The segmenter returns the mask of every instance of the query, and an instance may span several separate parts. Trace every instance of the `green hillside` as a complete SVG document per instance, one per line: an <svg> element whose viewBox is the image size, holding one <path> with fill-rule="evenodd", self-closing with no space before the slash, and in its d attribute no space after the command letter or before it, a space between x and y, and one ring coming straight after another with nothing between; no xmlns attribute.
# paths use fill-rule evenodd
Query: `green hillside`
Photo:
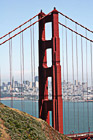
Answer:
<svg viewBox="0 0 93 140"><path fill-rule="evenodd" d="M68 138L56 131L51 127L44 121L40 119L35 118L28 114L15 109L10 108L0 103L0 140L61 140L65 139L69 140L69 138Z"/></svg>

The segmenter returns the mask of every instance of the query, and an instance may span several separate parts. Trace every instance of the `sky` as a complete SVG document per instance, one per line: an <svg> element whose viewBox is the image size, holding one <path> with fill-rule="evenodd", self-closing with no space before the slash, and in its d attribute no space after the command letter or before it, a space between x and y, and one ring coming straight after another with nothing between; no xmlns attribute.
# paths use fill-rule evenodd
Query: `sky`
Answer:
<svg viewBox="0 0 93 140"><path fill-rule="evenodd" d="M54 6L55 7L60 11L84 25L92 29L93 29L93 14L92 16L93 10L93 0L0 0L0 18L0 36L1 36L6 33L18 26L20 24L24 22L29 19L35 15L40 12L41 8L45 13L48 13L53 10Z"/></svg>
<svg viewBox="0 0 93 140"><path fill-rule="evenodd" d="M29 19L41 11L42 8L43 12L47 14L48 13L54 9L52 8L56 7L57 10L68 16L85 26L93 30L93 14L92 16L93 10L93 0L45 0L32 0L1 0L0 3L0 23L0 37L7 33L13 29ZM0 52L0 55L2 55L1 63L4 62L5 56L8 58L8 53L7 55L8 49L6 48L2 48L4 51L5 53ZM13 50L17 53L15 50L15 49ZM6 66L5 71L7 68ZM27 63L27 58L26 61Z"/></svg>

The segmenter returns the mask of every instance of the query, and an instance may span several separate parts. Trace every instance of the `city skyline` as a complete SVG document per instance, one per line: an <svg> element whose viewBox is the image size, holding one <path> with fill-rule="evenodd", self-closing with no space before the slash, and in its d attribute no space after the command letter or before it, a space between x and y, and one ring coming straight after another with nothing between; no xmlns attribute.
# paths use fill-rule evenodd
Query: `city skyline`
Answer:
<svg viewBox="0 0 93 140"><path fill-rule="evenodd" d="M38 76L36 76L34 82L29 82L31 81L26 80L21 83L17 81L15 81L12 77L12 83L10 82L6 82L8 83L2 82L1 85L1 97L4 97L0 99L4 100L11 100L11 94L13 95L14 99L15 100L19 100L21 98L25 100L28 99L32 99L32 96L37 96L35 97L38 101L39 97L39 85ZM83 82L83 83L79 81L75 80L74 83L68 82L70 81L66 82L65 80L61 83L62 87L62 97L64 101L78 102L91 101L93 100L93 86L88 86L87 83ZM48 81L48 94L50 101L52 97L52 85L51 81Z"/></svg>

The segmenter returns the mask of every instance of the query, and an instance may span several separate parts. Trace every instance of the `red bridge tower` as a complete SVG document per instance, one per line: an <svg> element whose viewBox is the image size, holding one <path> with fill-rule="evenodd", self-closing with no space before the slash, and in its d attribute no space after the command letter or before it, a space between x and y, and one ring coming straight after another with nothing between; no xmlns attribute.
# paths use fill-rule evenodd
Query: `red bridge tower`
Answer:
<svg viewBox="0 0 93 140"><path fill-rule="evenodd" d="M41 13L39 15L39 19L42 18L40 21L39 22L39 117L48 122L49 125L50 123L49 111L52 111L52 126L61 133L63 133L63 102L62 97L61 80L61 74L60 57L60 44L59 33L58 16L58 12L54 7L54 9L51 14L50 14L46 16L45 15L41 10ZM45 37L45 23L47 23L48 22L52 22L52 39L50 40L46 40ZM51 48L52 50L52 65L51 67L47 67L47 57L46 50L48 49ZM48 97L48 77L52 77L52 100L49 100ZM43 18L41 17L45 17Z"/></svg>

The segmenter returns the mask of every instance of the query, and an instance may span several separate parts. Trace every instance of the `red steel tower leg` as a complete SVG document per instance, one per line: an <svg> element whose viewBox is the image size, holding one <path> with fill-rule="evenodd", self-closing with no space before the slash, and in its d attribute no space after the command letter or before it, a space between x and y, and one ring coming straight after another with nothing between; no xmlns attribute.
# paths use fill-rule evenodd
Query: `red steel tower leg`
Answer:
<svg viewBox="0 0 93 140"><path fill-rule="evenodd" d="M60 44L59 33L58 16L58 12L55 8L51 14L46 16L45 15L45 14L41 12L39 15L39 19L44 16L46 17L44 17L41 21L40 19L39 26L39 117L47 121L49 125L50 121L49 116L49 111L52 111L52 123L53 127L61 133L63 133L63 102L62 97L61 80L61 74L60 57ZM52 39L50 40L45 40L45 23L47 23L48 22L52 22ZM51 48L52 50L52 65L51 67L47 67L47 62L46 49L48 49ZM48 97L48 77L52 77L52 100L49 100Z"/></svg>
<svg viewBox="0 0 93 140"><path fill-rule="evenodd" d="M47 112L47 106L45 104L45 100L49 99L48 98L48 79L46 75L47 61L47 56L45 48L44 50L44 46L43 42L45 41L45 24L44 24L42 19L39 23L39 117L48 122L48 124L50 124L49 117L49 112ZM41 11L41 13L39 15L39 19L43 17L44 16L46 15Z"/></svg>

